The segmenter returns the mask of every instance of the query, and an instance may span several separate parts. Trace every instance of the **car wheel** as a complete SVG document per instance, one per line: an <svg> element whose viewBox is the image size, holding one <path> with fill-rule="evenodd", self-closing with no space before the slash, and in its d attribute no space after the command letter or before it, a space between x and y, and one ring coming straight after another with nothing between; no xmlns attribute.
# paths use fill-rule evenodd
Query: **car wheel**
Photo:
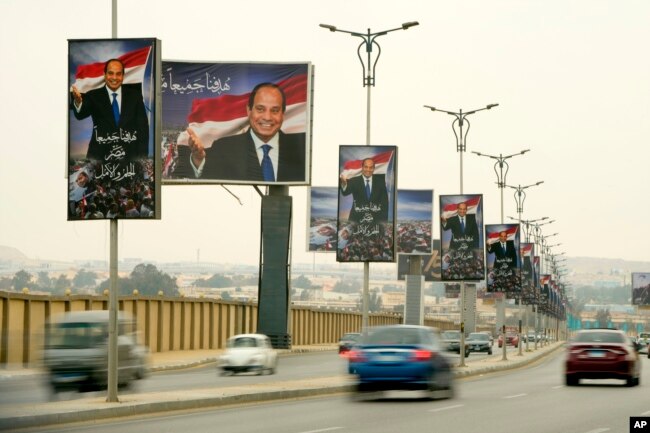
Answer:
<svg viewBox="0 0 650 433"><path fill-rule="evenodd" d="M489 354L487 355L492 355L493 353L492 349L490 348L487 353Z"/></svg>
<svg viewBox="0 0 650 433"><path fill-rule="evenodd" d="M465 353L465 358L469 357L469 356L471 352L468 350L466 350Z"/></svg>
<svg viewBox="0 0 650 433"><path fill-rule="evenodd" d="M639 378L636 378L632 376L630 376L626 378L626 386L629 387L637 386L640 382Z"/></svg>
<svg viewBox="0 0 650 433"><path fill-rule="evenodd" d="M566 386L575 386L579 385L579 378L574 375L570 375L568 374L566 375L565 376L565 382Z"/></svg>

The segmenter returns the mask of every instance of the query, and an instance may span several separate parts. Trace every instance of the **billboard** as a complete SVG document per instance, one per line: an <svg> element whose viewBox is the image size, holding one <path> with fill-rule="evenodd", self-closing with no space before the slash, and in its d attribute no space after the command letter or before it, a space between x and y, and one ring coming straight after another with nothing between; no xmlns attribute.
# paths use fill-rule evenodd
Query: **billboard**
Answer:
<svg viewBox="0 0 650 433"><path fill-rule="evenodd" d="M163 182L173 184L192 183L290 185L306 185L310 184L311 148L312 67L310 63L267 63L163 61L161 74L162 110L162 150Z"/></svg>
<svg viewBox="0 0 650 433"><path fill-rule="evenodd" d="M521 269L522 293L522 303L528 305L532 305L536 304L536 292L534 258L534 243L522 242L520 245Z"/></svg>
<svg viewBox="0 0 650 433"><path fill-rule="evenodd" d="M337 262L395 262L395 219L397 150L397 146L364 146L342 145L339 149L339 180L337 214Z"/></svg>
<svg viewBox="0 0 650 433"><path fill-rule="evenodd" d="M442 274L442 281L448 281L481 280L485 278L484 256L482 195L477 194L473 195L440 195L440 219Z"/></svg>
<svg viewBox="0 0 650 433"><path fill-rule="evenodd" d="M154 145L160 137L160 101L156 97L160 88L160 40L148 39L101 39L68 41L68 84L67 88L68 134L68 220L137 218L160 219L160 155L158 146Z"/></svg>
<svg viewBox="0 0 650 433"><path fill-rule="evenodd" d="M430 255L432 252L432 231L433 209L433 190L425 190L399 189L397 196L397 216L396 243L397 253L417 254Z"/></svg>
<svg viewBox="0 0 650 433"><path fill-rule="evenodd" d="M519 294L521 291L521 280L520 269L521 265L520 254L520 228L519 224L487 224L486 229L487 292L503 292L509 295Z"/></svg>
<svg viewBox="0 0 650 433"><path fill-rule="evenodd" d="M311 186L308 198L308 207L309 211L307 229L307 252L335 252L337 244L337 219L336 212L338 200L338 191L336 187L317 187Z"/></svg>
<svg viewBox="0 0 650 433"><path fill-rule="evenodd" d="M650 305L650 272L646 273L642 272L632 272L632 305Z"/></svg>

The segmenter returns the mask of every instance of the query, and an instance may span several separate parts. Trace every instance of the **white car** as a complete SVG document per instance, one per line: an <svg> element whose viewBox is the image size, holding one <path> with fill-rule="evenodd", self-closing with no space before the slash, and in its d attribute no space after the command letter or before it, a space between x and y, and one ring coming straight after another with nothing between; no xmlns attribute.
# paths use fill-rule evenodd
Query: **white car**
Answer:
<svg viewBox="0 0 650 433"><path fill-rule="evenodd" d="M266 335L260 334L240 334L229 338L227 342L225 353L219 359L219 367L223 374L232 374L242 372L254 372L261 375L265 373L274 374L277 367L277 352L272 346L270 340Z"/></svg>

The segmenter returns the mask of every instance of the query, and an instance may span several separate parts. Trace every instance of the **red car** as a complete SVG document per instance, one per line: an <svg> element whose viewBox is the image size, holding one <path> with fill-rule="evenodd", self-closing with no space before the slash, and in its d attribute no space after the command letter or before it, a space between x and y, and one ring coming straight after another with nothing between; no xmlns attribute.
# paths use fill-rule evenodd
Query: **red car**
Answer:
<svg viewBox="0 0 650 433"><path fill-rule="evenodd" d="M519 343L519 338L518 334L509 332L506 332L506 345L511 345L515 347L518 347ZM500 334L498 338L498 346L499 348L503 347L503 334Z"/></svg>
<svg viewBox="0 0 650 433"><path fill-rule="evenodd" d="M636 348L624 332L613 329L590 329L579 331L568 345L565 366L565 382L567 386L578 386L580 379L620 379L625 380L627 386L639 386L641 362Z"/></svg>

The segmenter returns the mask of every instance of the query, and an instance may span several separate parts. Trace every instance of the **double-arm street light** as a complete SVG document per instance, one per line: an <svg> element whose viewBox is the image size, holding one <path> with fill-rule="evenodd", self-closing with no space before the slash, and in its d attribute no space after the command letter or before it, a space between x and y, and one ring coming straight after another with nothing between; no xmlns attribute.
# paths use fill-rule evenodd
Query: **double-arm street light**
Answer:
<svg viewBox="0 0 650 433"><path fill-rule="evenodd" d="M526 196L525 190L531 187L537 186L545 182L543 181L539 181L535 183L523 186L520 185L516 186L508 185L504 185L515 190L514 196L517 204L517 212L519 215L519 220L521 225L521 215L523 212L523 207Z"/></svg>
<svg viewBox="0 0 650 433"><path fill-rule="evenodd" d="M375 71L378 60L381 53L381 48L377 41L377 38L398 30L406 30L412 27L419 25L417 21L405 22L399 27L372 33L369 28L366 33L339 29L335 26L326 24L320 24L319 26L333 32L347 33L362 40L357 49L357 53L363 69L363 86L367 87L366 122L366 145L370 145L371 141L370 135L371 127L371 87L375 87ZM362 302L362 333L367 334L369 316L369 261L364 261L364 278ZM377 48L376 55L373 62L373 45ZM365 60L361 53L364 47L367 55Z"/></svg>
<svg viewBox="0 0 650 433"><path fill-rule="evenodd" d="M466 150L466 139L470 126L470 122L466 117L477 112L490 109L498 106L498 103L494 103L481 108L465 112L461 109L457 112L455 112L444 110L428 105L424 105L425 108L428 108L432 111L436 111L448 114L455 117L454 121L452 123L452 129L456 137L457 151L460 155L460 194L463 194L463 154ZM464 124L467 124L467 127L463 133Z"/></svg>
<svg viewBox="0 0 650 433"><path fill-rule="evenodd" d="M530 242L530 235L529 237L531 227L536 223L542 221L549 219L547 218L549 217L544 217L535 219L523 220L509 216L507 217L511 219L512 220L518 221L525 226L525 242Z"/></svg>
<svg viewBox="0 0 650 433"><path fill-rule="evenodd" d="M494 170L496 174L498 179L497 184L501 192L501 223L504 224L504 205L503 190L506 185L506 180L507 174L509 170L509 165L507 160L515 156L522 155L529 151L529 149L525 149L517 153L504 156L500 153L499 156L486 154L474 151L471 152L477 155L490 158L496 160L494 166Z"/></svg>

